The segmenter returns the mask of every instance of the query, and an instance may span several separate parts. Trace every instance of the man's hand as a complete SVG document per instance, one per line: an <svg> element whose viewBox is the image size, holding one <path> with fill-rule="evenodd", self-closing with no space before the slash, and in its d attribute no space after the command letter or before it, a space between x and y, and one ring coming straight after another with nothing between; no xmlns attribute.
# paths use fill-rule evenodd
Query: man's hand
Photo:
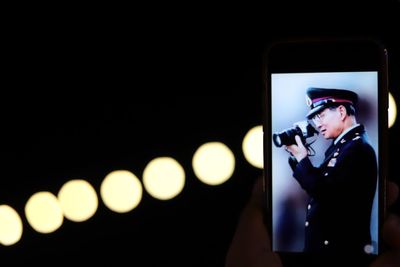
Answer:
<svg viewBox="0 0 400 267"><path fill-rule="evenodd" d="M303 159L308 156L308 152L298 135L296 135L295 138L297 145L296 144L290 145L285 147L285 149L293 155L299 163L302 159Z"/></svg>

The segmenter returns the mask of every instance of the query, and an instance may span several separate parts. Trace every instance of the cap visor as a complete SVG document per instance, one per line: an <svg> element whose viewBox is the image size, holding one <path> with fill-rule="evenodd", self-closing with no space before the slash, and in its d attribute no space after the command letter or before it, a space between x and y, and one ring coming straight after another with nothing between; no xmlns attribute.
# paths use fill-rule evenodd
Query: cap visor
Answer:
<svg viewBox="0 0 400 267"><path fill-rule="evenodd" d="M326 106L324 105L320 105L322 106L318 106L312 109L307 113L306 117L307 119L311 119L311 118L322 110L326 108Z"/></svg>

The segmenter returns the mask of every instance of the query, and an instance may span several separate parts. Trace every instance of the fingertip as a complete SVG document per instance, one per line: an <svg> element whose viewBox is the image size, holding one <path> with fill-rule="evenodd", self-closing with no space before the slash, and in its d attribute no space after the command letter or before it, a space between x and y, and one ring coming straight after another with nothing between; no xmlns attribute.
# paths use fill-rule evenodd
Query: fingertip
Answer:
<svg viewBox="0 0 400 267"><path fill-rule="evenodd" d="M256 204L256 205L261 207L264 199L264 178L261 176L256 179L252 189L251 202Z"/></svg>
<svg viewBox="0 0 400 267"><path fill-rule="evenodd" d="M389 215L386 221L385 222L383 229L383 237L388 245L394 248L400 248L400 219L398 216L394 215Z"/></svg>
<svg viewBox="0 0 400 267"><path fill-rule="evenodd" d="M387 187L387 200L389 205L392 205L397 200L399 192L399 188L397 184L395 182L389 181L388 180Z"/></svg>

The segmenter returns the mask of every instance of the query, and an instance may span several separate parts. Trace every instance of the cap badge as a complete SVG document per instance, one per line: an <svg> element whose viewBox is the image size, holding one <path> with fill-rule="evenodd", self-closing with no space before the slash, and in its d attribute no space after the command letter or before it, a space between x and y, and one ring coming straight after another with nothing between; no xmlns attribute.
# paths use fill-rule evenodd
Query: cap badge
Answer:
<svg viewBox="0 0 400 267"><path fill-rule="evenodd" d="M307 106L311 107L310 106L312 105L312 101L310 97L308 96L306 96L306 102Z"/></svg>

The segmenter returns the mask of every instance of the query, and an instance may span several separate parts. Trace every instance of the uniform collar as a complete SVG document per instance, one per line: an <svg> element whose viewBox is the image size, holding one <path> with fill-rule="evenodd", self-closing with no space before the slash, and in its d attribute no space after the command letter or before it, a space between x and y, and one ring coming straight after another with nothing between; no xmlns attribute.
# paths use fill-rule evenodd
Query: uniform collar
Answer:
<svg viewBox="0 0 400 267"><path fill-rule="evenodd" d="M348 133L355 128L361 126L360 124L356 124L348 128L339 135L334 141L334 145L335 145Z"/></svg>

